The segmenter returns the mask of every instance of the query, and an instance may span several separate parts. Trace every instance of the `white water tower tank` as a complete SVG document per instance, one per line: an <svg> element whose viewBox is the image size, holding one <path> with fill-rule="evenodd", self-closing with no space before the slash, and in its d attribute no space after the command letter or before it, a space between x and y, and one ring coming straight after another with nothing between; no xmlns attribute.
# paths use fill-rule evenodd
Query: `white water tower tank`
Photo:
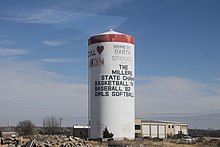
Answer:
<svg viewBox="0 0 220 147"><path fill-rule="evenodd" d="M135 110L134 106L135 94L135 83L134 79L135 75L134 52L134 37L132 36L116 32L111 29L110 31L97 35L91 37L88 41L89 48L88 49L88 58L89 80L89 121L91 127L89 133L89 138L103 138L103 130L107 127L108 131L114 134L113 138L118 139L128 138L130 139L134 138L135 134L134 124L135 118Z"/></svg>

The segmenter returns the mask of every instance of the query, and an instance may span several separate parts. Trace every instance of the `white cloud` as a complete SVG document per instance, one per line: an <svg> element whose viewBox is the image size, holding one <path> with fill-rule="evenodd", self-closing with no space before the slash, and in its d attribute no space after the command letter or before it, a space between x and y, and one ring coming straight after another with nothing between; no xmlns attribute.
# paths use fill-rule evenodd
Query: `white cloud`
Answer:
<svg viewBox="0 0 220 147"><path fill-rule="evenodd" d="M200 82L185 78L170 76L168 77L147 77L141 78L142 84L136 86L136 108L138 116L145 116L151 114L164 114L162 115L176 113L178 117L178 113L185 114L212 113L220 111L219 106L220 101L219 97L220 95L219 88L220 90L220 85L210 84Z"/></svg>
<svg viewBox="0 0 220 147"><path fill-rule="evenodd" d="M75 12L74 12L69 9L65 8L55 9L56 8L50 9L51 8L45 9L40 8L28 9L29 8L21 9L22 8L18 9L16 13L13 12L16 10L1 11L0 9L1 14L0 19L1 20L11 21L21 23L43 24L50 24L59 25L59 27L63 28L70 27L68 28L73 28L83 32L88 35L96 34L102 32L100 31L106 30L110 28L116 28L122 24L127 18L125 17L116 16L102 15L94 13L82 12L83 11ZM58 40L52 41L54 40L47 40L43 42L43 43L50 46L57 46L67 42L63 42ZM102 8L107 6L106 5L102 5L100 10L100 12ZM93 7L89 7L88 9L93 9ZM106 21L102 21L100 24L100 20L104 20ZM89 23L89 28L88 26Z"/></svg>
<svg viewBox="0 0 220 147"><path fill-rule="evenodd" d="M59 46L64 44L65 42L64 41L56 40L46 40L41 42L44 44L50 46Z"/></svg>
<svg viewBox="0 0 220 147"><path fill-rule="evenodd" d="M36 63L32 62L12 62L7 61L3 62L0 62L0 107L1 109L0 114L5 123L13 118L17 119L12 121L19 121L23 119L34 119L39 118L43 119L43 117L53 115L60 117L68 118L70 117L75 118L73 123L77 123L78 118L84 118L84 122L87 115L88 107L87 94L87 84L80 82L74 82L77 81L74 77L66 77L44 69ZM137 78L137 83L142 82L136 85L136 117L163 119L163 120L175 118L175 120L183 120L180 118L189 118L194 123L191 118L195 116L198 117L205 114L212 114L216 112L220 112L219 106L220 100L219 101L220 91L219 93L220 85L216 84L208 84L185 78L170 76L168 77L147 77ZM39 125L42 120L38 120ZM12 109L9 109L9 105Z"/></svg>
<svg viewBox="0 0 220 147"><path fill-rule="evenodd" d="M31 10L27 8L24 10L20 10L20 11L16 13L8 12L4 12L0 17L0 19L5 20L20 22L25 23L45 24L54 24L63 23L74 22L82 20L89 18L93 18L95 16L99 16L94 14L89 13L77 12L63 10L47 9L36 9L38 8L32 9Z"/></svg>
<svg viewBox="0 0 220 147"><path fill-rule="evenodd" d="M16 13L14 13L4 12L8 15L4 16L3 14L0 18L0 19L4 20L8 20L20 22L27 23L37 23L41 24L54 23L59 23L67 21L69 21L68 18L72 18L72 20L74 20L79 17L80 14L78 13L72 13L63 11L59 11L50 9L34 9L32 10L22 10ZM30 12L27 12L28 11Z"/></svg>
<svg viewBox="0 0 220 147"><path fill-rule="evenodd" d="M31 9L26 8L22 10L17 10L19 11L15 13L12 11L3 11L0 17L0 20L5 20L18 22L23 23L45 24L61 24L64 26L70 26L74 28L78 29L90 35L93 33L101 32L99 31L104 30L111 28L116 28L127 19L124 17L114 16L102 15L98 15L94 13L82 12L75 12L67 10L67 8L57 9L37 9L39 8ZM94 24L90 24L90 27L88 27L88 23L90 20L94 20ZM105 7L107 7L107 5L102 5L100 10L99 11ZM45 42L49 45L53 46L53 43L49 43ZM105 20L100 24L99 20ZM88 7L89 10L93 9L93 7ZM98 12L98 7L96 3L96 8ZM99 27L96 26L98 25Z"/></svg>
<svg viewBox="0 0 220 147"><path fill-rule="evenodd" d="M99 13L104 12L109 9L115 7L117 7L124 4L125 3L129 2L131 0L119 0L103 1L95 0L92 2L89 0L83 0L85 1L77 0L73 0L75 1L69 0L64 1L66 2L58 1L57 1L56 5L53 1L53 8L57 10L65 10L77 12L86 13L95 14Z"/></svg>
<svg viewBox="0 0 220 147"><path fill-rule="evenodd" d="M45 9L34 7L36 8L29 8L25 7L25 9L22 7L17 7L12 10L4 11L5 10L0 10L1 14L0 19L4 20L8 20L26 23L50 24L54 24L67 22L71 22L80 20L93 16L98 13L103 12L109 9L110 8L121 5L130 0L114 0L110 1L105 1L101 2L97 1L98 2L82 1L73 1L57 2L53 2L52 7L49 7Z"/></svg>
<svg viewBox="0 0 220 147"><path fill-rule="evenodd" d="M64 117L87 117L87 84L76 82L75 77L65 77L52 72L46 70L42 68L38 64L29 62L0 62L0 101L1 101L0 105L1 111L0 110L1 121L5 120L6 122L11 119L17 118L17 122L25 118L29 119L33 117L36 118L48 116L52 115Z"/></svg>
<svg viewBox="0 0 220 147"><path fill-rule="evenodd" d="M27 50L23 49L15 48L0 48L0 56L8 56L23 55L28 54Z"/></svg>
<svg viewBox="0 0 220 147"><path fill-rule="evenodd" d="M214 80L219 81L220 81L220 78L217 78Z"/></svg>
<svg viewBox="0 0 220 147"><path fill-rule="evenodd" d="M60 58L48 58L46 59L42 59L41 61L55 63L60 63L73 62L78 62L82 61L78 59L74 59Z"/></svg>

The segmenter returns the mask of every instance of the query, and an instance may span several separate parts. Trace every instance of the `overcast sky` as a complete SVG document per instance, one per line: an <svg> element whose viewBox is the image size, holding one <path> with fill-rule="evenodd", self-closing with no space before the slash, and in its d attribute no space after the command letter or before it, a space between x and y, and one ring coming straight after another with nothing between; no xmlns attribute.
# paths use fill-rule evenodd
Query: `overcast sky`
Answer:
<svg viewBox="0 0 220 147"><path fill-rule="evenodd" d="M188 122L191 128L205 128L220 129L220 16L220 1L216 0L121 0L97 0L93 1L69 0L2 0L0 6L0 125L5 127L9 121L13 126L23 120L31 120L38 126L42 125L43 118L52 115L63 119L63 126L71 126L75 124L87 124L88 106L87 94L88 80L87 56L88 51L87 42L90 36L104 32L112 28L116 31L135 36L136 78L136 117L148 120L159 120Z"/></svg>

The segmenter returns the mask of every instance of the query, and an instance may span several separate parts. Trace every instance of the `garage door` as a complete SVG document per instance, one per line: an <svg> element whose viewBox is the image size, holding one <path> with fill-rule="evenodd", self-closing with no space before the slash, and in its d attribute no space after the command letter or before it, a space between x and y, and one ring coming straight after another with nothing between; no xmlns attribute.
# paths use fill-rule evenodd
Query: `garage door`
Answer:
<svg viewBox="0 0 220 147"><path fill-rule="evenodd" d="M187 135L188 133L188 131L186 130L188 130L186 126L182 126L182 133Z"/></svg>
<svg viewBox="0 0 220 147"><path fill-rule="evenodd" d="M150 125L143 125L142 128L142 133L144 137L150 137Z"/></svg>
<svg viewBox="0 0 220 147"><path fill-rule="evenodd" d="M166 134L165 130L165 126L164 125L160 125L159 128L159 138L165 138L165 134Z"/></svg>
<svg viewBox="0 0 220 147"><path fill-rule="evenodd" d="M151 125L151 138L158 137L158 132L157 125Z"/></svg>
<svg viewBox="0 0 220 147"><path fill-rule="evenodd" d="M175 130L175 134L179 134L178 133L180 130L181 132L180 127L181 126L178 125L174 126Z"/></svg>

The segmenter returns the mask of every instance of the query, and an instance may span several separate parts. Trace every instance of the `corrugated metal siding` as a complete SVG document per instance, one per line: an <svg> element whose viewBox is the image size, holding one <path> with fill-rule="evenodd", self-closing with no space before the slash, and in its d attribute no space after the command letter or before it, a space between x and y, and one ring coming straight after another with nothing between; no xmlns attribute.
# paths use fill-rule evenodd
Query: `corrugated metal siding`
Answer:
<svg viewBox="0 0 220 147"><path fill-rule="evenodd" d="M179 130L180 132L181 130L179 125L176 125L174 126L175 130L175 134L178 134Z"/></svg>
<svg viewBox="0 0 220 147"><path fill-rule="evenodd" d="M166 125L160 125L159 128L159 138L165 138L166 137L165 126Z"/></svg>
<svg viewBox="0 0 220 147"><path fill-rule="evenodd" d="M142 128L142 133L144 137L150 137L150 125L143 125Z"/></svg>
<svg viewBox="0 0 220 147"><path fill-rule="evenodd" d="M151 125L151 138L158 137L158 129L157 125Z"/></svg>

